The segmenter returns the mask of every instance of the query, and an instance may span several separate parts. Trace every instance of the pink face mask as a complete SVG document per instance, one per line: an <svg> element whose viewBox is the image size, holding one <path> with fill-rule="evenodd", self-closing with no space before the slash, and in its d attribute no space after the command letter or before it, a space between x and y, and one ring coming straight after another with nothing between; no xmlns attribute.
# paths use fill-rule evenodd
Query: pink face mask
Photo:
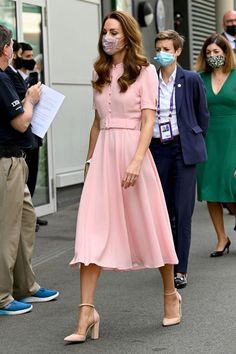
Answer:
<svg viewBox="0 0 236 354"><path fill-rule="evenodd" d="M104 52L109 55L112 55L119 51L119 50L123 48L119 46L119 41L120 39L116 37L112 37L106 34L107 35L103 35L102 40L102 44Z"/></svg>

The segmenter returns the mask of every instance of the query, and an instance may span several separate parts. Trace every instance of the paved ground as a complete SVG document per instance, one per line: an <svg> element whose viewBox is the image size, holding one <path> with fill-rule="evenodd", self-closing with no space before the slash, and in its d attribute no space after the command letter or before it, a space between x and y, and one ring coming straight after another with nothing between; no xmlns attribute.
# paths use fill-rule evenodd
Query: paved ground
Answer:
<svg viewBox="0 0 236 354"><path fill-rule="evenodd" d="M211 259L208 254L214 247L214 232L209 220L205 204L197 203L193 223L193 235L189 274L189 284L187 288L181 291L183 298L183 320L180 325L169 328L162 328L161 324L162 316L162 292L159 271L153 270L126 272L122 273L104 272L100 280L96 303L97 308L101 315L101 338L97 341L88 340L85 344L75 345L64 345L63 337L73 332L79 300L79 275L78 270L73 270L67 265L73 254L74 235L77 205L68 206L53 215L48 216L49 223L48 227L41 227L38 233L33 263L41 285L57 289L62 293L58 301L42 304L35 304L32 312L25 315L11 317L0 317L0 354L57 354L61 353L70 354L74 353L89 354L149 354L159 352L165 354L236 354L236 233L232 231L234 224L234 218L226 214L226 221L228 234L231 238L232 244L229 255L216 259Z"/></svg>

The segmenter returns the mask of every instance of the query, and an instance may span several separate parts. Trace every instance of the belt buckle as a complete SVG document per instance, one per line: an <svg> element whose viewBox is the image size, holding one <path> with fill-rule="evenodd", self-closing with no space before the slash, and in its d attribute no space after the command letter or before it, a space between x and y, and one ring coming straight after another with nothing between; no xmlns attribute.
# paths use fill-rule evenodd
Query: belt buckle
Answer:
<svg viewBox="0 0 236 354"><path fill-rule="evenodd" d="M163 141L160 139L161 144L166 145L170 144L174 139L170 139L165 141Z"/></svg>
<svg viewBox="0 0 236 354"><path fill-rule="evenodd" d="M169 144L173 143L176 139L177 136L172 136L172 139L169 139L163 142L161 140L161 143L166 145Z"/></svg>
<svg viewBox="0 0 236 354"><path fill-rule="evenodd" d="M167 140L169 141L167 141L162 142L162 141L160 142L164 145L167 145L171 143L173 140Z"/></svg>

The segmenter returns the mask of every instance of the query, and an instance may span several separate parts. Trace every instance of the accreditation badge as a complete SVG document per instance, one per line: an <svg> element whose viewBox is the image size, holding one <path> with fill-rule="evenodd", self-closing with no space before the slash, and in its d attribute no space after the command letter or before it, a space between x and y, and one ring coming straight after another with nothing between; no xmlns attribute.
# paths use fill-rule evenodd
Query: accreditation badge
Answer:
<svg viewBox="0 0 236 354"><path fill-rule="evenodd" d="M173 140L174 137L172 131L171 124L170 122L166 122L164 123L160 123L159 126L160 135L160 139L162 143L169 142L167 141Z"/></svg>

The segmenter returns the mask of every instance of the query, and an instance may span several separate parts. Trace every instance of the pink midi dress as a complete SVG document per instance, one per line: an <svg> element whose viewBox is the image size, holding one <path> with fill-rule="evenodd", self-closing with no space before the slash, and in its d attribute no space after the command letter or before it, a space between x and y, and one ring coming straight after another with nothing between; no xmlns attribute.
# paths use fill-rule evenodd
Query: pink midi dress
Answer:
<svg viewBox="0 0 236 354"><path fill-rule="evenodd" d="M135 83L131 85L125 93L121 93L117 81L123 72L123 64L119 64L111 68L111 84L105 86L101 94L94 90L94 107L100 116L100 130L83 190L78 214L74 257L70 264L74 265L80 263L87 265L92 264L100 265L103 269L121 271L148 268L158 268L166 264L177 264L178 260L175 251L168 214L161 185L154 161L148 149L142 163L140 174L134 187L122 188L121 183L125 173L135 154L140 137L141 115L141 109L156 109L157 76L155 67L151 65L142 68L141 72Z"/></svg>

